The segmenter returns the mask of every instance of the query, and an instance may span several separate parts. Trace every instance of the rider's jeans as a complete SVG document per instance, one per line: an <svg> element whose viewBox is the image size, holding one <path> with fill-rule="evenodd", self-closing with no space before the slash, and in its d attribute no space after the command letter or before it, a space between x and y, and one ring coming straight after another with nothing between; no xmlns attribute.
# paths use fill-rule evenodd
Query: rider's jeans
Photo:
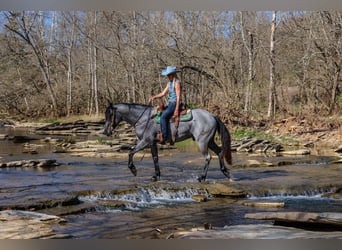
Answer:
<svg viewBox="0 0 342 250"><path fill-rule="evenodd" d="M169 102L167 107L166 108L163 112L161 116L161 127L163 139L165 142L168 138L169 130L168 132L169 125L168 123L174 112L176 107L176 102Z"/></svg>

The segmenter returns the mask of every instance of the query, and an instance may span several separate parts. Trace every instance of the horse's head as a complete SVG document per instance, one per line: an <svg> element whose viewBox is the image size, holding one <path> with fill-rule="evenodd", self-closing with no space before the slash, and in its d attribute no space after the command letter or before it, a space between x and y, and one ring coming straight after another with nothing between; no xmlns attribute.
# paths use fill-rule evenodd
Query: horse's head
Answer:
<svg viewBox="0 0 342 250"><path fill-rule="evenodd" d="M121 120L120 116L117 112L117 108L111 103L110 103L105 112L105 122L104 129L103 133L108 136L112 135L112 132L115 127L119 124Z"/></svg>

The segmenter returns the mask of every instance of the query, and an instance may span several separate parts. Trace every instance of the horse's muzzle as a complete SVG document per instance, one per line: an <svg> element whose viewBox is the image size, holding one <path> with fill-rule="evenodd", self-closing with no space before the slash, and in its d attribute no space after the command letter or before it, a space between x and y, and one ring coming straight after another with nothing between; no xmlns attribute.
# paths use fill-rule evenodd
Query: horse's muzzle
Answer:
<svg viewBox="0 0 342 250"><path fill-rule="evenodd" d="M103 131L103 134L107 136L111 136L112 134L112 130L109 125L106 124Z"/></svg>

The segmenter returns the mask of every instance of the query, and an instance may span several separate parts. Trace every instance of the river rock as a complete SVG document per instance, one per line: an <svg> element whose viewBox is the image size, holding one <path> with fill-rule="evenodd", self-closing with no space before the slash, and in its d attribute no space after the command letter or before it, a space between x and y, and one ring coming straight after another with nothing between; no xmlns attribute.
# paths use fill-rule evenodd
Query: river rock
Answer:
<svg viewBox="0 0 342 250"><path fill-rule="evenodd" d="M340 153L342 154L342 145L338 146L336 150L335 151L335 152Z"/></svg>
<svg viewBox="0 0 342 250"><path fill-rule="evenodd" d="M213 183L215 184L210 184L206 187L209 193L214 196L220 196L239 197L244 197L248 194L245 191L237 189L238 188L231 187L227 185L220 183Z"/></svg>
<svg viewBox="0 0 342 250"><path fill-rule="evenodd" d="M340 231L325 232L309 231L301 229L280 226L276 226L267 224L253 224L249 225L240 225L226 226L222 228L216 228L209 230L194 230L177 232L173 234L173 238L190 239L342 239L342 232Z"/></svg>
<svg viewBox="0 0 342 250"><path fill-rule="evenodd" d="M206 202L208 200L206 196L204 195L192 195L192 197L191 198L196 201L199 202Z"/></svg>
<svg viewBox="0 0 342 250"><path fill-rule="evenodd" d="M0 167L3 168L22 167L41 167L39 168L54 167L59 166L59 163L54 159L31 159L33 160L28 160L12 161L5 163L0 163Z"/></svg>
<svg viewBox="0 0 342 250"><path fill-rule="evenodd" d="M246 168L263 167L271 167L278 166L270 162L263 162L253 159L248 159L244 164L236 166L239 167Z"/></svg>
<svg viewBox="0 0 342 250"><path fill-rule="evenodd" d="M304 149L299 149L301 150L285 151L280 152L281 155L309 155L311 153L310 150Z"/></svg>
<svg viewBox="0 0 342 250"><path fill-rule="evenodd" d="M318 213L296 212L263 212L259 213L250 213L245 215L245 218L251 219L268 220L273 220L275 223L282 224L283 221L287 225L296 225L300 224L302 226L306 225L311 228L312 227L325 225L326 226L342 227L342 213Z"/></svg>
<svg viewBox="0 0 342 250"><path fill-rule="evenodd" d="M4 140L8 138L8 135L6 134L0 134L0 140Z"/></svg>
<svg viewBox="0 0 342 250"><path fill-rule="evenodd" d="M77 205L81 203L77 196L62 193L53 197L46 197L28 194L20 197L20 202L17 202L18 197L8 196L10 197L2 196L0 200L0 211L9 209L14 210L27 210L34 211L62 206L68 206Z"/></svg>
<svg viewBox="0 0 342 250"><path fill-rule="evenodd" d="M342 163L342 157L341 159L335 160L330 163L332 164L338 164Z"/></svg>
<svg viewBox="0 0 342 250"><path fill-rule="evenodd" d="M252 138L248 137L243 139L239 142L233 143L231 147L232 151L253 153L251 152L260 153L274 153L279 152L283 150L283 146L282 145L270 142L270 141L258 138Z"/></svg>
<svg viewBox="0 0 342 250"><path fill-rule="evenodd" d="M285 204L284 202L266 201L244 201L243 200L242 205L246 206L255 207L273 208L282 208L286 205Z"/></svg>
<svg viewBox="0 0 342 250"><path fill-rule="evenodd" d="M54 224L67 223L64 219L56 216L33 212L16 210L7 210L3 211L0 211L0 239L57 239L70 238L72 235L65 234L61 234L57 232L53 229Z"/></svg>
<svg viewBox="0 0 342 250"><path fill-rule="evenodd" d="M19 135L15 136L9 137L9 140L11 140L15 143L23 143L28 142L33 140L37 140L39 139L27 136L20 136Z"/></svg>

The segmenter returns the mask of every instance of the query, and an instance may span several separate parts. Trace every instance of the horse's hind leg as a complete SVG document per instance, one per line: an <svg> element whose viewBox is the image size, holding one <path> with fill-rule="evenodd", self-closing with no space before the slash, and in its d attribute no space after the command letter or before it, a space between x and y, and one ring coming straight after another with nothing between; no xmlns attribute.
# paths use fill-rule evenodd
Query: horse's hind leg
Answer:
<svg viewBox="0 0 342 250"><path fill-rule="evenodd" d="M198 177L198 181L200 182L205 181L209 167L210 162L212 158L211 154L209 153L208 148L206 145L206 144L199 142L198 144L201 152L205 159L205 165L202 172L201 176Z"/></svg>
<svg viewBox="0 0 342 250"><path fill-rule="evenodd" d="M208 145L210 149L218 155L220 167L221 172L229 179L230 179L230 176L229 169L225 166L224 159L222 155L222 149L213 141L215 140L211 140Z"/></svg>

